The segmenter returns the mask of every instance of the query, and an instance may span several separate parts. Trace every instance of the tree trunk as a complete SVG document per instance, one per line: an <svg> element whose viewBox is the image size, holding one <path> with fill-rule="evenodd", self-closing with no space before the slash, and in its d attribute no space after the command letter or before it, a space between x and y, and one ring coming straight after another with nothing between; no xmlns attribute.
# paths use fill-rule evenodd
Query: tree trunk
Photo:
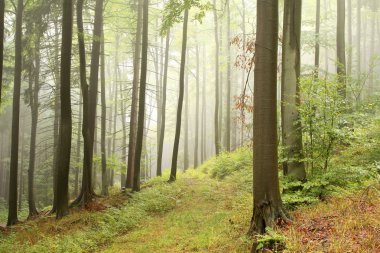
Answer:
<svg viewBox="0 0 380 253"><path fill-rule="evenodd" d="M108 196L108 185L107 172L106 149L106 116L107 118L106 111L106 100L105 77L105 53L104 38L104 34L102 30L101 57L101 152L102 174L102 190L101 194L104 196Z"/></svg>
<svg viewBox="0 0 380 253"><path fill-rule="evenodd" d="M70 164L72 129L71 98L70 88L71 84L70 80L71 76L71 60L72 38L73 14L73 7L72 0L63 0L63 7L62 30L61 66L61 85L60 89L61 105L60 109L61 111L59 141L57 163L57 207L56 214L57 220L68 214L69 211L68 206L68 185Z"/></svg>
<svg viewBox="0 0 380 253"><path fill-rule="evenodd" d="M201 160L202 164L207 158L206 153L206 106L206 58L206 51L204 46L203 49L203 53L202 60L203 72L202 83L203 81L202 88L202 121L201 126L202 124L201 143Z"/></svg>
<svg viewBox="0 0 380 253"><path fill-rule="evenodd" d="M345 82L346 74L346 68L345 45L345 0L338 0L337 5L337 60L337 72L340 84L340 93L344 99L345 97L346 99L346 80Z"/></svg>
<svg viewBox="0 0 380 253"><path fill-rule="evenodd" d="M227 0L226 6L227 10L227 82L226 87L227 91L227 95L226 104L227 102L226 111L226 127L225 132L226 130L225 141L226 145L225 146L227 152L231 152L231 54L230 49L231 27L230 6L230 2L231 1Z"/></svg>
<svg viewBox="0 0 380 253"><path fill-rule="evenodd" d="M171 172L169 181L175 181L177 172L177 165L178 153L180 137L181 128L182 112L183 101L184 95L184 84L186 60L187 42L188 17L189 11L188 9L185 9L184 13L183 28L181 56L180 76L179 85L179 95L177 112L176 127L175 137L173 150L173 154L171 168Z"/></svg>
<svg viewBox="0 0 380 253"><path fill-rule="evenodd" d="M17 196L18 164L19 133L20 100L21 79L22 73L22 28L23 6L23 0L18 0L16 18L15 50L15 59L14 82L13 101L12 118L11 153L10 168L9 187L8 210L8 218L7 225L10 226L15 224L18 222L17 209Z"/></svg>
<svg viewBox="0 0 380 253"><path fill-rule="evenodd" d="M163 148L166 123L166 105L167 87L168 67L169 57L170 35L170 31L169 29L166 35L165 57L163 80L162 95L162 114L161 125L160 132L161 130L160 136L157 161L157 176L162 176L162 164Z"/></svg>
<svg viewBox="0 0 380 253"><path fill-rule="evenodd" d="M93 189L92 178L93 161L94 139L95 132L96 110L97 105L99 65L101 37L103 18L103 0L96 0L95 13L93 36L90 71L90 84L87 91L83 90L83 124L82 128L84 141L84 155L83 162L82 185L81 192L73 204L74 205L81 203L84 206L91 202L95 194ZM78 30L79 37L83 36L83 32L81 36L79 29Z"/></svg>
<svg viewBox="0 0 380 253"><path fill-rule="evenodd" d="M145 98L147 75L147 70L148 38L148 34L149 12L149 0L143 0L143 4L142 6L143 10L142 33L142 52L141 67L140 80L139 99L139 103L138 120L137 129L136 150L134 163L133 186L133 191L140 191L140 170L142 151L143 145L145 114Z"/></svg>
<svg viewBox="0 0 380 253"><path fill-rule="evenodd" d="M4 53L4 24L5 6L5 0L0 0L0 104L1 106L2 97L3 71L3 63L4 61L3 57Z"/></svg>
<svg viewBox="0 0 380 253"><path fill-rule="evenodd" d="M253 171L254 177L253 188L254 197L253 204L254 208L250 232L255 232L264 233L266 228L274 226L277 218L282 216L282 205L279 187L278 171L277 140L277 105L276 101L277 95L277 64L278 42L278 0L272 0L268 1L260 0L257 3L257 11L256 60L254 79L255 86L254 89L254 115L254 151Z"/></svg>
<svg viewBox="0 0 380 253"><path fill-rule="evenodd" d="M184 132L184 166L183 171L187 170L189 167L189 117L189 69L187 68L185 63L185 90L184 95L185 103ZM185 59L189 59L188 55L189 55L188 49L186 49L186 54Z"/></svg>
<svg viewBox="0 0 380 253"><path fill-rule="evenodd" d="M347 22L348 30L348 42L349 46L348 53L347 72L348 76L351 76L352 72L352 33L352 0L347 0L348 10L348 24Z"/></svg>
<svg viewBox="0 0 380 253"><path fill-rule="evenodd" d="M371 37L370 45L369 64L370 68L369 69L370 73L369 74L369 82L368 93L369 95L373 94L374 90L374 71L372 65L376 64L375 63L375 28L376 22L375 24L376 19L375 18L376 10L376 6L374 1L372 1L371 4L372 9L371 12Z"/></svg>
<svg viewBox="0 0 380 253"><path fill-rule="evenodd" d="M282 84L281 95L282 135L285 155L286 159L283 163L283 167L284 173L290 176L302 181L306 179L306 175L304 162L301 161L303 157L302 144L302 133L298 108L300 104L299 84L300 72L300 44L301 28L302 6L302 0L285 0L283 30L282 57Z"/></svg>
<svg viewBox="0 0 380 253"><path fill-rule="evenodd" d="M78 111L79 109L78 122L77 128L78 130L77 136L76 157L77 161L77 165L75 169L75 175L74 196L78 196L79 192L79 173L80 169L79 165L81 161L81 141L80 143L81 135L82 115L82 94L80 94L79 102L79 106Z"/></svg>
<svg viewBox="0 0 380 253"><path fill-rule="evenodd" d="M314 74L316 78L318 77L320 61L320 21L320 8L321 10L320 4L320 0L317 0L316 15L316 21L315 40L315 61L314 65L315 67Z"/></svg>
<svg viewBox="0 0 380 253"><path fill-rule="evenodd" d="M200 104L200 71L199 52L199 46L197 41L196 50L196 98L196 102L195 121L195 133L194 152L194 162L193 167L196 168L198 167L198 157L199 147L198 143L199 137L199 120L200 114L199 116L200 107L199 102Z"/></svg>
<svg viewBox="0 0 380 253"><path fill-rule="evenodd" d="M120 109L121 113L120 117L122 125L122 145L121 150L122 148L122 153L121 157L123 164L126 164L127 154L127 139L126 118L126 107L124 101L124 95L122 83L123 82L119 81L120 102ZM122 188L126 187L126 169L124 166L121 171L121 176L120 174L121 180L120 179L121 187ZM115 70L115 75L119 76L118 77L118 80L121 80L120 72L118 66L117 66ZM118 60L115 61L118 62Z"/></svg>
<svg viewBox="0 0 380 253"><path fill-rule="evenodd" d="M38 214L35 204L34 195L34 174L35 166L36 146L37 126L38 122L39 94L40 84L39 86L40 64L40 40L38 34L35 44L34 61L35 61L34 72L34 90L30 85L29 90L30 96L31 118L32 116L31 130L29 159L28 180L28 196L29 218L30 218Z"/></svg>
<svg viewBox="0 0 380 253"><path fill-rule="evenodd" d="M357 0L357 35L356 33L357 39L357 77L359 82L360 82L361 70L361 31L361 0Z"/></svg>
<svg viewBox="0 0 380 253"><path fill-rule="evenodd" d="M132 98L131 109L129 138L128 153L127 175L126 186L128 188L132 188L133 184L135 167L136 145L137 137L138 115L138 108L139 92L138 85L139 87L140 64L141 49L142 35L142 27L143 5L142 0L137 0L137 6L138 10L137 21L135 44L134 52L133 71L133 77Z"/></svg>
<svg viewBox="0 0 380 253"><path fill-rule="evenodd" d="M218 131L219 133L219 48L218 27L218 20L216 8L216 0L213 0L214 7L213 10L214 17L215 33L215 104L214 121L215 149L216 155L219 155L220 145Z"/></svg>

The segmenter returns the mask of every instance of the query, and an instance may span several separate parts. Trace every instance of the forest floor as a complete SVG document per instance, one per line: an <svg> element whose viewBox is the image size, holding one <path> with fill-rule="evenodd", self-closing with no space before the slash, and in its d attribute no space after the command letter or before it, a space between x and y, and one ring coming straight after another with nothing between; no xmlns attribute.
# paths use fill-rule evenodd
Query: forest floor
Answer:
<svg viewBox="0 0 380 253"><path fill-rule="evenodd" d="M54 216L44 215L0 232L0 252L116 252L139 253L209 252L228 253L239 252L244 253L250 251L253 240L246 235L249 225L252 212L252 152L248 149L241 149L231 153L223 153L217 158L212 158L195 170L191 169L184 173L179 173L178 180L173 183L167 183L168 175L153 179L146 183L140 193L130 195L115 193L108 198L100 198L87 210L72 210L72 214L56 222ZM357 131L350 145L335 154L331 162L331 170L310 179L304 186L309 190L299 193L283 194L284 204L289 207L289 217L294 221L290 224L281 226L263 237L255 238L264 245L273 244L272 248L282 248L281 252L362 252L375 253L380 252L380 186L379 182L380 140L380 120L376 119L370 124L365 124ZM281 186L284 190L289 183L281 177ZM316 190L318 195L313 195Z"/></svg>

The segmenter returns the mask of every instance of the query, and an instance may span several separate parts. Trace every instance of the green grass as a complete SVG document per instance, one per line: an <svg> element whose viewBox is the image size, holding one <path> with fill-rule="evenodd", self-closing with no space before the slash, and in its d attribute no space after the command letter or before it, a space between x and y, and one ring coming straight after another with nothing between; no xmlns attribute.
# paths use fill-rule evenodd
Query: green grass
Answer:
<svg viewBox="0 0 380 253"><path fill-rule="evenodd" d="M243 148L231 153L224 153L207 161L196 170L192 169L180 174L176 183L167 183L168 173L161 178L155 178L144 184L142 191L129 197L124 194L117 193L106 199L99 199L90 210L73 210L70 215L56 222L53 216L43 216L37 219L22 223L0 235L0 252L129 252L133 253L208 252L248 252L252 244L252 239L246 236L252 212L252 153L250 149ZM356 250L365 247L371 249L371 243L377 245L378 241L374 235L380 228L377 217L380 206L379 196L377 188L379 171L378 160L380 152L380 121L376 121L356 131L353 135L352 144L336 152L328 171L314 173L304 185L281 177L281 188L285 205L292 211L289 216L294 218L295 223L280 229L260 239L264 244L283 237L287 252L309 252L323 250L331 252L372 252ZM305 242L313 228L319 224L323 227L329 217L333 221L327 225L335 229L327 232L329 244L318 248L319 238L314 238L315 244ZM362 240L362 244L350 244L346 239L355 240L361 236L364 232L368 239ZM364 202L361 193L370 184L374 185ZM361 205L356 203L361 203L367 208L360 211ZM308 228L303 230L297 230L301 226ZM357 245L353 249L346 245ZM328 201L321 202L322 198Z"/></svg>

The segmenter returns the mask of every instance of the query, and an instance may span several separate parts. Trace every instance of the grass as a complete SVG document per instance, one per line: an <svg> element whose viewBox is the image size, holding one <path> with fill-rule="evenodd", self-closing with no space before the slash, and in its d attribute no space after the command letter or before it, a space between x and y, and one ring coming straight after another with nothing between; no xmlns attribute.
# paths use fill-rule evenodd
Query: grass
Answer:
<svg viewBox="0 0 380 253"><path fill-rule="evenodd" d="M59 221L55 221L53 216L42 216L36 219L22 223L0 234L0 252L129 252L133 253L208 252L249 252L253 239L246 236L252 211L252 150L243 148L231 153L224 153L207 161L196 170L189 170L185 173L180 173L177 181L170 184L166 182L168 175L153 179L146 183L142 191L129 197L124 194L117 193L108 198L100 199L88 210L73 210L71 214ZM377 162L380 158L380 123L379 119L357 131L354 135L353 143L336 153L332 161L332 169L326 172L314 174L304 185L281 178L284 202L291 211L288 215L295 221L291 224L275 230L263 237L258 238L261 245L281 241L281 251L288 252L376 252L380 245L378 235L380 231L380 203L378 175L379 169ZM301 189L295 192L294 188Z"/></svg>

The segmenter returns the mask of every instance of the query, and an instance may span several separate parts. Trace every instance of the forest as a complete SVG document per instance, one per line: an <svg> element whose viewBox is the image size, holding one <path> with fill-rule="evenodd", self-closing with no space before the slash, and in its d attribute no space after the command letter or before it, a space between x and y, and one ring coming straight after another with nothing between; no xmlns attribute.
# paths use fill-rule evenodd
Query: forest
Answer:
<svg viewBox="0 0 380 253"><path fill-rule="evenodd" d="M0 0L0 252L125 252L129 253L212 252L218 253L243 252L380 252L380 1L373 0L97 0Z"/></svg>

